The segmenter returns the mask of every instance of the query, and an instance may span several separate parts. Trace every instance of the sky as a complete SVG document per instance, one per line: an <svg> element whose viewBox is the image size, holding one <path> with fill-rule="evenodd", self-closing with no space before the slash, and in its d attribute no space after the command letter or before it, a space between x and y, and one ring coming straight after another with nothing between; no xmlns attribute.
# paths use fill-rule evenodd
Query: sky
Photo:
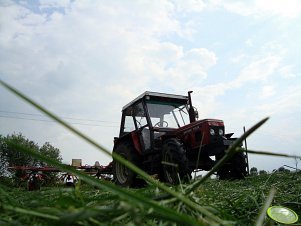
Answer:
<svg viewBox="0 0 301 226"><path fill-rule="evenodd" d="M234 132L237 137L243 134L243 126L247 129L265 117L271 117L266 123L247 139L248 149L255 150L300 155L301 121L301 64L301 2L297 0L284 1L280 0L253 0L249 1L195 0L137 1L123 0L117 1L39 0L20 1L0 0L0 79L16 88L111 151L113 147L113 138L118 136L122 107L145 91L151 91L186 95L188 90L192 90L193 103L198 110L200 118L223 119L227 133ZM0 134L4 136L15 133L21 133L27 138L36 142L41 146L47 142L60 149L64 162L70 164L72 159L82 159L83 164L91 165L98 161L103 165L109 164L111 158L103 154L2 87L0 87ZM271 171L285 165L294 166L296 160L258 155L249 155L250 167Z"/></svg>

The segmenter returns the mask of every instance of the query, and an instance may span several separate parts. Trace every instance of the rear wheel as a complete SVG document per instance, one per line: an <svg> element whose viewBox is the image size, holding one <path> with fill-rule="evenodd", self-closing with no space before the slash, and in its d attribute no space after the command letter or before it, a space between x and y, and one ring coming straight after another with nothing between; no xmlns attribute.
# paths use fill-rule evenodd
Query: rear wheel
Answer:
<svg viewBox="0 0 301 226"><path fill-rule="evenodd" d="M121 163L113 159L113 176L114 182L118 185L125 187L131 187L135 186L136 180L137 175L133 171L129 169ZM136 165L138 164L138 158L137 154L134 149L133 146L127 143L121 143L115 148L114 152L118 154L124 158L125 159Z"/></svg>
<svg viewBox="0 0 301 226"><path fill-rule="evenodd" d="M168 140L164 143L162 150L162 168L163 178L167 183L172 184L177 184L184 180L184 181L191 178L191 172L188 167L188 159L187 159L185 151L182 144L177 140L177 139L173 138Z"/></svg>
<svg viewBox="0 0 301 226"><path fill-rule="evenodd" d="M219 179L227 179L232 180L237 179L241 179L245 178L246 175L247 177L247 164L245 155L242 153L236 153L230 160L223 165L221 169L217 171L217 176L218 174ZM218 161L221 157L217 157Z"/></svg>

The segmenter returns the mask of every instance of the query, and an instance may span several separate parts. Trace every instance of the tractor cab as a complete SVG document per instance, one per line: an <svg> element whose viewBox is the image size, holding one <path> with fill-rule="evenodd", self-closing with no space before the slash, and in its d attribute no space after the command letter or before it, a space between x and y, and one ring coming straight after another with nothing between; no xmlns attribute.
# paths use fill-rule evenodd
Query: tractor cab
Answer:
<svg viewBox="0 0 301 226"><path fill-rule="evenodd" d="M167 133L171 133L177 129L190 123L189 110L189 98L185 96L169 94L165 94L154 92L145 92L127 105L123 107L119 139L120 138L134 132L139 138L139 144L135 144L140 152L145 152L153 150L155 147L156 140Z"/></svg>

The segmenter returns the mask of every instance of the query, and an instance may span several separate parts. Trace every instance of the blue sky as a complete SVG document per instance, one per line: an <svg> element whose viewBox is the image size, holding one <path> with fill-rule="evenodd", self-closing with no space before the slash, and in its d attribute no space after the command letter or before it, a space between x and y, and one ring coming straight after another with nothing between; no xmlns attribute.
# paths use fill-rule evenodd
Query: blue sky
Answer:
<svg viewBox="0 0 301 226"><path fill-rule="evenodd" d="M64 118L73 125L109 149L112 149L114 136L118 136L121 108L131 100L146 90L186 95L188 90L193 90L193 102L198 109L201 118L218 118L224 120L227 132L234 132L238 136L242 134L243 126L248 128L264 117L271 116L270 120L252 136L248 140L248 147L252 149L300 155L300 146L301 129L300 111L301 83L300 79L301 27L301 4L298 0L282 1L263 0L245 1L197 0L175 1L13 1L3 0L0 4L0 78L26 94L53 112ZM0 87L0 134L5 135L19 132L42 145L46 140L60 149L65 162L70 163L72 158L82 158L85 164L92 164L97 160L102 164L106 164L111 160L55 123L43 121L48 119L4 89ZM270 171L283 165L294 165L294 160L251 155L249 165Z"/></svg>

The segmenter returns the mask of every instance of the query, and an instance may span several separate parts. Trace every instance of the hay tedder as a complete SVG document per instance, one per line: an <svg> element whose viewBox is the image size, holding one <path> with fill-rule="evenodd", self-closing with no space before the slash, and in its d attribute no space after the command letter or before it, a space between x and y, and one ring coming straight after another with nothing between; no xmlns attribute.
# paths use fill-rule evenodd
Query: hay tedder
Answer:
<svg viewBox="0 0 301 226"><path fill-rule="evenodd" d="M62 171L54 167L47 167L49 166L42 167L20 166L7 167L9 171L14 171L17 178L22 182L27 182L27 188L29 191L34 190L39 190L44 182L49 179L49 175L52 173L57 173L60 181L68 186L73 186L79 180L75 175ZM94 166L87 165L81 166L81 159L73 159L71 166L78 170L95 177L99 179L112 180L112 162L106 166L99 165L98 160Z"/></svg>

